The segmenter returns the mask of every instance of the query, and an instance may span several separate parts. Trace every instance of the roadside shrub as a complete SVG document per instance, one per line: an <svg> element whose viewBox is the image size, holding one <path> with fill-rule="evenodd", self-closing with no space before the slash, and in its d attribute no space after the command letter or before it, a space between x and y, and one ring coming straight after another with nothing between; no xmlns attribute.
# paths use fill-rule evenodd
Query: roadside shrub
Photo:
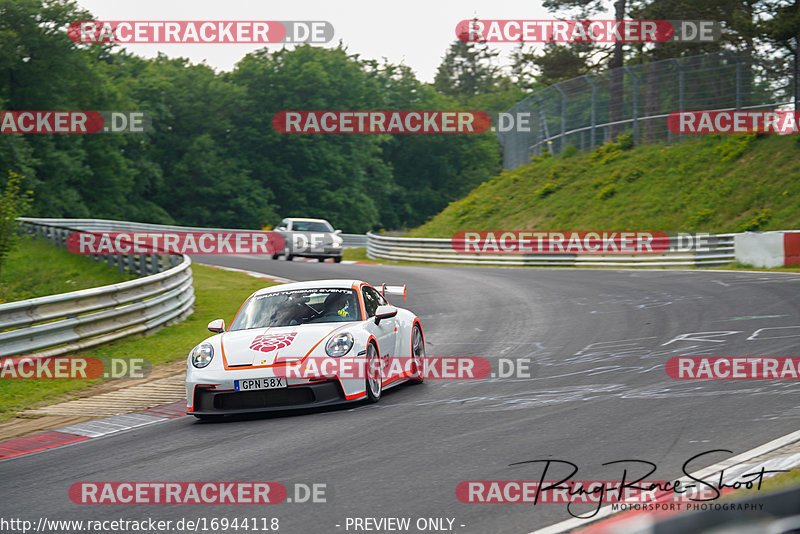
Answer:
<svg viewBox="0 0 800 534"><path fill-rule="evenodd" d="M760 229L764 227L772 218L770 208L765 208L767 209L758 210L754 218L746 222L740 226L740 230L744 232L749 231L755 231Z"/></svg>
<svg viewBox="0 0 800 534"><path fill-rule="evenodd" d="M731 135L727 136L725 142L719 145L715 148L715 152L720 156L720 161L723 162L730 161L738 158L744 153L751 142L756 139L756 134L745 134L741 135Z"/></svg>
<svg viewBox="0 0 800 534"><path fill-rule="evenodd" d="M604 187L598 192L597 198L601 200L605 200L612 197L617 193L616 188L614 184L609 184Z"/></svg>
<svg viewBox="0 0 800 534"><path fill-rule="evenodd" d="M555 192L560 188L557 184L551 182L547 182L543 187L536 191L536 195L540 198L544 198L550 195Z"/></svg>
<svg viewBox="0 0 800 534"><path fill-rule="evenodd" d="M565 147L560 156L563 159L571 158L579 153L578 148L574 144L570 143Z"/></svg>

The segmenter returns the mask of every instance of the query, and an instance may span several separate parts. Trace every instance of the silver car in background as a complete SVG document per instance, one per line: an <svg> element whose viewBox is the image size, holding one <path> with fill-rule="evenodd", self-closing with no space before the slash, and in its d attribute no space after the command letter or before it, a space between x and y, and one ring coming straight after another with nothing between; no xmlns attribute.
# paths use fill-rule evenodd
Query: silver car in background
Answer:
<svg viewBox="0 0 800 534"><path fill-rule="evenodd" d="M343 240L340 236L341 230L334 230L332 226L327 220L307 218L284 218L274 230L282 235L286 244L282 254L274 254L271 258L276 259L283 254L284 259L290 261L295 257L303 257L316 258L321 262L328 258L332 258L337 263L341 262L343 245Z"/></svg>

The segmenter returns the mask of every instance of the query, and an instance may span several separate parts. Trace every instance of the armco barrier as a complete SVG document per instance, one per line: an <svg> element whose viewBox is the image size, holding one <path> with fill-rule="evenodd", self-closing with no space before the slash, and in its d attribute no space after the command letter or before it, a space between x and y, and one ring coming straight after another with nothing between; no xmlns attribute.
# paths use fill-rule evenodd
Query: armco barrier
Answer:
<svg viewBox="0 0 800 534"><path fill-rule="evenodd" d="M112 285L8 303L0 305L0 357L21 355L39 358L56 356L88 348L133 334L147 333L171 321L178 321L191 314L195 298L192 283L191 261L189 257L173 256L166 262L159 261L159 255L143 255L138 257L130 256L116 256L115 261L121 270L128 261L131 270L143 274L141 278ZM23 226L41 236L63 244L69 232L81 229L67 226L71 220L58 220L58 224L49 225L43 220L24 219L20 221ZM110 257L96 255L99 259L111 262Z"/></svg>
<svg viewBox="0 0 800 534"><path fill-rule="evenodd" d="M694 245L688 250L661 253L623 254L473 254L457 252L452 246L450 238L413 238L381 236L367 233L367 254L368 258L404 261L494 266L563 266L656 267L698 267L724 265L734 261L734 234L720 234L707 236L703 241L703 248L708 250L697 250ZM672 238L671 245L677 245L676 238Z"/></svg>
<svg viewBox="0 0 800 534"><path fill-rule="evenodd" d="M17 219L24 222L35 223L51 226L65 226L75 230L84 231L135 232L208 232L231 231L252 231L252 229L233 229L164 225L100 219L66 219L44 218L21 218ZM341 234L344 248L365 247L367 243L365 235L357 234L346 234Z"/></svg>

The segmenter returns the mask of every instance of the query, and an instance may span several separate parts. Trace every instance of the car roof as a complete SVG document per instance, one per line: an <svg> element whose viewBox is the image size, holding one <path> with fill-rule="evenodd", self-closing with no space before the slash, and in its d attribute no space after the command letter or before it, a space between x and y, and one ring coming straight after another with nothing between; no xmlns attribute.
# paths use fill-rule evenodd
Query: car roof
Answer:
<svg viewBox="0 0 800 534"><path fill-rule="evenodd" d="M361 280L347 279L331 279L327 280L320 280L282 284L261 289L255 292L254 295L259 295L276 292L299 289L315 289L319 288L332 289L351 289L355 283L357 287L365 283Z"/></svg>
<svg viewBox="0 0 800 534"><path fill-rule="evenodd" d="M324 219L304 218L294 218L288 217L290 218L285 218L284 220L294 221L309 222L323 222L328 223L328 221Z"/></svg>

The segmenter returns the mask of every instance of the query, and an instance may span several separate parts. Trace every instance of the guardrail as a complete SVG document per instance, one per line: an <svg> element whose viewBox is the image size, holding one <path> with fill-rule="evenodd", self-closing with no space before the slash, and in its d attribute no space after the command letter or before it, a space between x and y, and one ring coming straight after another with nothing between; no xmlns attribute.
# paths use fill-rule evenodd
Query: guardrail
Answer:
<svg viewBox="0 0 800 534"><path fill-rule="evenodd" d="M362 234L345 234L343 233L339 236L343 238L343 248L362 248L367 246L367 236Z"/></svg>
<svg viewBox="0 0 800 534"><path fill-rule="evenodd" d="M127 268L144 276L137 279L111 285L8 303L0 305L0 357L23 355L38 358L51 357L89 348L130 335L147 333L172 321L179 321L191 314L195 298L192 283L191 261L189 257L149 255L132 256L94 255L97 260L115 262L120 270ZM70 232L87 228L63 226L69 219L58 219L59 224L47 224L45 219L20 219L21 224L30 231L62 245Z"/></svg>
<svg viewBox="0 0 800 534"><path fill-rule="evenodd" d="M155 232L189 232L252 231L252 229L240 229L214 228L166 225L99 219L67 219L45 218L19 218L20 221L43 224L50 226L67 226L73 230L88 231L131 232L144 232L148 231ZM359 234L342 234L344 248L366 247L367 239L365 235Z"/></svg>
<svg viewBox="0 0 800 534"><path fill-rule="evenodd" d="M735 260L734 245L734 234L723 234L711 235L703 241L703 246L709 250L677 250L673 252L632 254L482 254L457 252L452 246L450 238L413 238L381 236L367 233L367 255L370 259L491 266L559 266L578 267L582 266L635 267L672 267L687 266L700 267L729 264ZM670 246L677 245L677 238L671 238Z"/></svg>

